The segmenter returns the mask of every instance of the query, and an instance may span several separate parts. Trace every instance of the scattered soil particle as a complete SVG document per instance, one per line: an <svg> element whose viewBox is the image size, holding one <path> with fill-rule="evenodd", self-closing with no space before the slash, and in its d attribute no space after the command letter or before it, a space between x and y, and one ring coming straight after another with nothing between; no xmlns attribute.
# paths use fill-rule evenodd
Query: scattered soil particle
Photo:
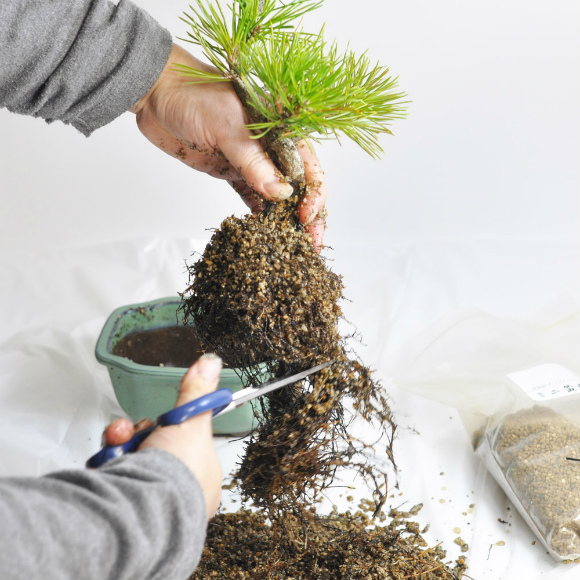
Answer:
<svg viewBox="0 0 580 580"><path fill-rule="evenodd" d="M462 538L459 537L455 538L454 543L460 546L462 552L467 552L469 548L468 544L462 539Z"/></svg>

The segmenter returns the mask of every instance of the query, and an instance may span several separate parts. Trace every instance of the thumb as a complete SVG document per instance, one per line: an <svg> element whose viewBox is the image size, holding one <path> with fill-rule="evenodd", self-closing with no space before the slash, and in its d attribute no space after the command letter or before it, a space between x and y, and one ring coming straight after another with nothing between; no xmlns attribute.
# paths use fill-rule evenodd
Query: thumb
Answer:
<svg viewBox="0 0 580 580"><path fill-rule="evenodd" d="M203 355L192 365L184 376L181 382L176 406L182 405L211 392L216 390L219 382L220 374L222 367L222 361L220 357L212 353L208 353Z"/></svg>
<svg viewBox="0 0 580 580"><path fill-rule="evenodd" d="M265 199L269 201L282 201L290 197L294 191L292 185L286 182L283 176L265 152L259 142L249 138L250 134L245 128L243 133L237 140L233 138L222 144L221 149L228 160L233 166L238 168L245 181L258 193Z"/></svg>

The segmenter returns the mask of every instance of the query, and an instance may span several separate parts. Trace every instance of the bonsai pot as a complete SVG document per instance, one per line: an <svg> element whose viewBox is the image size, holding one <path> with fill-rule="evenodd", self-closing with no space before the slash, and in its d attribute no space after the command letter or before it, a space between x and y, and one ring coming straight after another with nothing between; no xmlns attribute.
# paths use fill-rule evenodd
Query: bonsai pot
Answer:
<svg viewBox="0 0 580 580"><path fill-rule="evenodd" d="M167 297L147 302L119 307L109 316L102 330L96 346L95 354L98 361L107 367L115 394L121 407L133 421L145 418L153 419L174 407L177 399L180 382L187 370L187 366L169 366L162 363L152 364L142 364L115 353L120 342L130 340L131 335L164 329L185 328L177 313L180 302L179 297ZM247 435L256 425L252 405L243 405L232 411L213 419L213 433L219 435ZM225 367L220 374L220 388L226 387L234 392L244 387L235 370ZM195 357L192 353L192 362Z"/></svg>

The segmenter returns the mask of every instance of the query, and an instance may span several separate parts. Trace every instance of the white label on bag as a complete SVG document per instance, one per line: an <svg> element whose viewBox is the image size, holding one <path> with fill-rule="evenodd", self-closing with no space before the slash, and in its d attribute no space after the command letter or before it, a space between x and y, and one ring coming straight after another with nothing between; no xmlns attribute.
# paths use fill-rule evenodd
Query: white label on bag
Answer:
<svg viewBox="0 0 580 580"><path fill-rule="evenodd" d="M524 370L506 375L531 398L536 401L543 401L558 398L569 395L580 394L580 377L565 367L555 364L543 364Z"/></svg>

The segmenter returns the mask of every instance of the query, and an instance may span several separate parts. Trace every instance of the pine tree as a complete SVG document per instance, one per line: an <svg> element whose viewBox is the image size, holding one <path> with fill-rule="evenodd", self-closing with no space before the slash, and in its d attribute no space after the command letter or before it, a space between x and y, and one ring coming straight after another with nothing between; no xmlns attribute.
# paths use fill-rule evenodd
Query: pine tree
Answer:
<svg viewBox="0 0 580 580"><path fill-rule="evenodd" d="M296 26L303 16L322 6L323 0L234 0L225 11L219 0L196 0L182 19L189 25L186 40L200 46L204 54L217 70L213 73L176 65L176 69L197 83L230 81L252 121L248 126L256 139L261 139L266 150L273 153L282 171L291 181L299 182L303 167L293 142L298 139L309 137L315 140L343 135L351 139L375 159L383 152L378 141L379 134L391 133L388 127L392 120L403 117L405 113L404 93L396 92L397 79L390 77L388 69L378 64L372 65L367 53L357 57L352 51L340 52L336 42L327 43L324 37L324 27L317 33L309 33Z"/></svg>

